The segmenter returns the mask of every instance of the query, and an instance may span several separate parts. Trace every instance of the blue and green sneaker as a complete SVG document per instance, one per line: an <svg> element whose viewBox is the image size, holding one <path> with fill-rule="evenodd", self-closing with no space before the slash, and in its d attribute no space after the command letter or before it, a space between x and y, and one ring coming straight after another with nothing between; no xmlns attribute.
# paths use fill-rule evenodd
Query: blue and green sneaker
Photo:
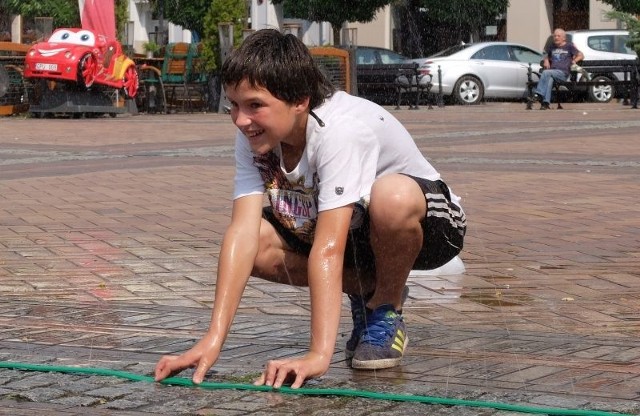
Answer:
<svg viewBox="0 0 640 416"><path fill-rule="evenodd" d="M366 304L373 294L373 293L364 296L358 295L348 295L350 302L353 325L353 329L350 337L345 346L345 355L348 360L352 359L363 332L367 325L367 313ZM408 297L409 291L409 287L405 285L402 296L402 306Z"/></svg>
<svg viewBox="0 0 640 416"><path fill-rule="evenodd" d="M390 368L399 365L401 361L408 342L408 338L406 334L406 328L401 314L397 312L393 306L388 304L379 306L366 319L366 327L363 331L352 358L351 366L356 369L363 369L372 370Z"/></svg>

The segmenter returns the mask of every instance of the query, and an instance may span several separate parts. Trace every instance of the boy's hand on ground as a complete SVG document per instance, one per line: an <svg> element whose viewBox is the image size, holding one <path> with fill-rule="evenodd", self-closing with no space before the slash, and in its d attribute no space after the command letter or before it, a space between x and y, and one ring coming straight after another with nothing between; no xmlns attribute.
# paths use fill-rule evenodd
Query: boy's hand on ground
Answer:
<svg viewBox="0 0 640 416"><path fill-rule="evenodd" d="M258 386L265 385L280 388L283 384L291 382L291 387L295 389L301 387L305 380L323 375L328 369L330 359L320 354L311 352L301 358L278 360L269 361L266 368L263 373L253 384Z"/></svg>
<svg viewBox="0 0 640 416"><path fill-rule="evenodd" d="M196 344L196 345L186 352L178 356L167 355L162 357L155 366L155 381L160 381L181 371L187 368L196 368L192 381L196 384L200 384L203 380L206 373L213 365L217 360L219 350L212 345L212 341L205 337Z"/></svg>

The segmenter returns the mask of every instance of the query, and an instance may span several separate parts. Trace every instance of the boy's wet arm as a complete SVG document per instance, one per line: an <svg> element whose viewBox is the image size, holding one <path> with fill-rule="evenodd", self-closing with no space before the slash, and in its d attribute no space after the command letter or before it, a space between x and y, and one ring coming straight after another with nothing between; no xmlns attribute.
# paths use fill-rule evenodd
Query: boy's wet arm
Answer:
<svg viewBox="0 0 640 416"><path fill-rule="evenodd" d="M214 304L209 331L220 335L223 343L229 330L251 272L253 263L258 250L260 226L262 207L262 195L252 195L234 200L232 212L232 220L224 235L218 264Z"/></svg>
<svg viewBox="0 0 640 416"><path fill-rule="evenodd" d="M315 234L314 242L309 259L309 283L311 299L311 350L322 355L328 362L334 350L339 325L342 295L342 277L344 253L353 207L349 206L324 211L319 214Z"/></svg>

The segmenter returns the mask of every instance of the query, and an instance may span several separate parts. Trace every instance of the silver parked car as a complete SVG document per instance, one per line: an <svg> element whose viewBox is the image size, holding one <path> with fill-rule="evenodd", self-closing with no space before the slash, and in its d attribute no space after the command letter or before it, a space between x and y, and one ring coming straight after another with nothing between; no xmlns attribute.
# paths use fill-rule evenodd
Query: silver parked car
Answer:
<svg viewBox="0 0 640 416"><path fill-rule="evenodd" d="M424 74L431 74L434 86L432 92L437 93L439 87L438 83L441 75L442 92L444 96L451 96L455 102L466 105L479 103L485 98L498 99L524 99L527 94L527 74L530 63L533 71L539 72L542 53L524 45L506 42L480 42L482 43L456 45L427 58L411 60L420 64L419 70Z"/></svg>

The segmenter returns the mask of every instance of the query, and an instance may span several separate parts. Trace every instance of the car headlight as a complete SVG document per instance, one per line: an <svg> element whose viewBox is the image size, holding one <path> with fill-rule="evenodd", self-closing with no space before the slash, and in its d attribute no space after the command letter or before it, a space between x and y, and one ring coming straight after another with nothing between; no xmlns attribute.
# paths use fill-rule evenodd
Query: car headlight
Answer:
<svg viewBox="0 0 640 416"><path fill-rule="evenodd" d="M70 59L73 55L74 54L70 51L66 51L64 55L64 56L66 59Z"/></svg>

